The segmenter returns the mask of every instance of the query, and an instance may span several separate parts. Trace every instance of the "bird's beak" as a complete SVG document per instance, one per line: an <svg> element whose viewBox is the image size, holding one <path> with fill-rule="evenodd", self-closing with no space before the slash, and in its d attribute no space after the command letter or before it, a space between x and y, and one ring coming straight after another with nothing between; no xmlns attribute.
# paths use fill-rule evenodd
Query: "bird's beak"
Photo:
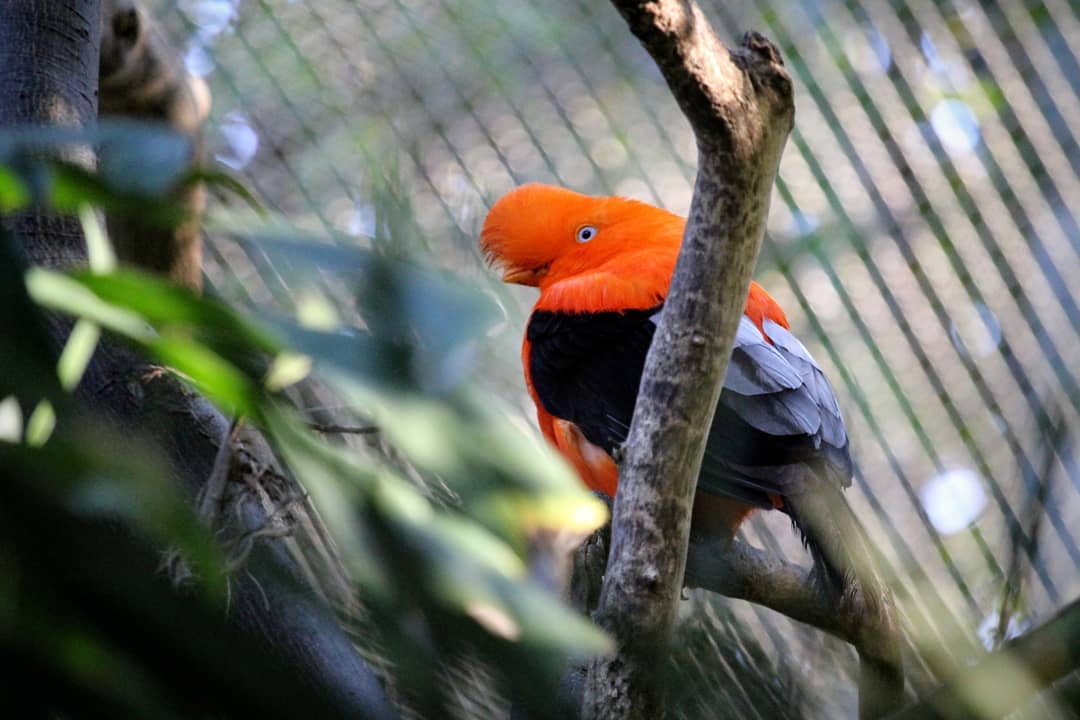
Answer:
<svg viewBox="0 0 1080 720"><path fill-rule="evenodd" d="M503 282L531 286L537 286L540 280L548 272L548 266L545 265L538 268L527 268L511 267L506 269L501 278Z"/></svg>

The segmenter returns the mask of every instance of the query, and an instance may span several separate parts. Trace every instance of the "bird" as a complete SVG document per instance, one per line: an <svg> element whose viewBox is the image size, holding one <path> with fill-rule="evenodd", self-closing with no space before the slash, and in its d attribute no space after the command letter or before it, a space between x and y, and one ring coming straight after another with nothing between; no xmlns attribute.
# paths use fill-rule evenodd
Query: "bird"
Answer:
<svg viewBox="0 0 1080 720"><path fill-rule="evenodd" d="M624 197L593 197L551 185L528 184L511 191L495 202L483 223L480 244L488 262L501 268L503 281L537 287L541 293L529 318L522 347L525 382L536 408L539 427L551 444L569 461L589 488L614 498L619 474L613 456L627 437L646 356L659 319L682 241L685 219L665 210ZM847 433L837 398L818 363L795 335L780 305L757 283L752 281L708 439L697 488L693 527L732 534L754 509L797 510L786 502L813 484L851 485L852 466Z"/></svg>
<svg viewBox="0 0 1080 720"><path fill-rule="evenodd" d="M659 321L680 249L686 221L676 214L624 196L594 197L560 187L535 183L511 190L491 205L480 232L480 247L488 263L501 271L503 281L537 288L540 293L527 322L521 352L525 384L534 403L540 431L591 489L614 499L618 486L617 454L627 439L646 357ZM853 466L848 435L837 397L820 365L795 335L781 306L757 282L751 282L714 416L710 426L696 488L691 526L691 537L731 539L750 513L760 510L786 512L814 559L816 581L837 599L857 585L869 560L865 535L842 495L851 482ZM881 678L885 697L896 698L903 687L902 674L890 657L870 668ZM879 586L870 585L870 596L885 597Z"/></svg>

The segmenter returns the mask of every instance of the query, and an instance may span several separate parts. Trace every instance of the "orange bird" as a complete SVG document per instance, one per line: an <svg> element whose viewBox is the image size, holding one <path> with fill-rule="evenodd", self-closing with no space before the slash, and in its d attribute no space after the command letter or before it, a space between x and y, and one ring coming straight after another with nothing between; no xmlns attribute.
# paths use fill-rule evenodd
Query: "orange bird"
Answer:
<svg viewBox="0 0 1080 720"><path fill-rule="evenodd" d="M645 359L668 289L683 236L685 218L644 203L620 197L591 197L557 187L532 184L510 191L493 205L484 223L480 243L489 261L503 270L503 281L537 287L541 293L528 322L522 349L525 378L544 436L572 463L588 487L614 497L619 474L611 453L627 439ZM758 285L752 282L703 460L694 507L693 532L731 535L754 508L779 509L789 514L808 540L816 560L823 560L801 510L808 492L823 488L827 496L850 484L852 469L845 427L835 395L818 364L791 331L781 307ZM835 563L825 562L828 577L840 580Z"/></svg>
<svg viewBox="0 0 1080 720"><path fill-rule="evenodd" d="M590 197L557 187L533 184L511 191L496 202L485 220L480 243L489 261L502 268L504 281L537 287L541 293L528 322L522 349L525 378L544 435L571 462L589 487L614 497L619 473L611 454L627 439L645 360L672 277L685 226L684 218L643 203L619 197ZM692 530L696 535L729 538L753 509L778 509L788 514L808 545L824 586L839 603L842 591L856 583L881 619L891 616L891 595L875 578L869 541L840 492L851 483L852 467L846 430L835 395L819 366L793 333L780 306L757 284L752 282L720 397L710 428L695 497ZM873 647L861 647L860 717L878 717L893 711L903 700L904 679L896 629L881 635Z"/></svg>

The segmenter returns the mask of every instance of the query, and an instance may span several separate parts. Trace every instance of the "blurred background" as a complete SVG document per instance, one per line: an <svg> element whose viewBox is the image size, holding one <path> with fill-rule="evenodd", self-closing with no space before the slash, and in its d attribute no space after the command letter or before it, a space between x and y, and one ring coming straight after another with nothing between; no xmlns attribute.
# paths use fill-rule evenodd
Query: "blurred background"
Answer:
<svg viewBox="0 0 1080 720"><path fill-rule="evenodd" d="M858 469L849 496L883 552L912 642L909 664L917 691L933 686L944 663L964 661L1039 623L1080 593L1080 477L1074 440L1080 399L1080 227L1069 198L1080 198L1080 6L1068 0L997 2L762 0L742 3L702 2L726 43L754 27L778 44L796 84L797 124L782 161L757 279L786 309L793 328L826 370L845 412ZM472 358L484 388L515 405L523 425L533 422L517 354L533 291L503 288L484 266L475 244L487 205L520 182L553 182L590 194L625 194L684 214L690 202L696 155L692 135L652 62L608 3L562 0L528 4L491 0L369 1L168 0L149 4L193 72L205 78L214 96L208 140L215 159L238 172L265 203L311 229L333 229L369 246L374 235L392 238L391 251L465 274L497 299L505 314ZM673 662L696 689L678 713L709 718L721 706L736 716L828 716L854 707L853 685L836 677L852 667L850 650L776 614L693 592L683 606L685 640ZM290 301L289 285L257 246L211 237L206 272L214 291L241 306ZM774 513L748 524L750 541L806 561L784 517ZM496 716L505 711L464 668L458 678L463 716ZM452 503L453 492L414 472L410 475L431 497ZM333 397L307 396L308 409L334 416ZM1028 710L1040 718L1065 711L1037 703ZM743 683L772 698L766 713Z"/></svg>

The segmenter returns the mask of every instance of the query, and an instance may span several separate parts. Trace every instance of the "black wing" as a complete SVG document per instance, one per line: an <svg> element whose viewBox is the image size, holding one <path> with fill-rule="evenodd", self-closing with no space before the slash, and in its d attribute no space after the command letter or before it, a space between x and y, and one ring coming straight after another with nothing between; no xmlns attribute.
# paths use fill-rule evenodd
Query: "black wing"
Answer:
<svg viewBox="0 0 1080 720"><path fill-rule="evenodd" d="M698 487L708 493L732 497L754 505L772 507L771 495L788 496L800 492L806 481L808 471L844 486L850 483L851 466L846 433L835 397L819 367L795 336L780 325L766 321L765 329L775 344L768 343L749 318L742 317L722 394L713 420ZM626 440L646 355L656 327L657 309L575 314L538 310L533 313L526 334L531 345L530 376L540 401L551 415L574 422L589 441L610 453Z"/></svg>
<svg viewBox="0 0 1080 720"><path fill-rule="evenodd" d="M530 375L532 383L543 406L552 415L575 423L589 441L610 453L626 440L647 351L656 327L651 318L659 309L577 314L557 313L539 310L534 312L528 324L527 337L532 347L530 357Z"/></svg>

